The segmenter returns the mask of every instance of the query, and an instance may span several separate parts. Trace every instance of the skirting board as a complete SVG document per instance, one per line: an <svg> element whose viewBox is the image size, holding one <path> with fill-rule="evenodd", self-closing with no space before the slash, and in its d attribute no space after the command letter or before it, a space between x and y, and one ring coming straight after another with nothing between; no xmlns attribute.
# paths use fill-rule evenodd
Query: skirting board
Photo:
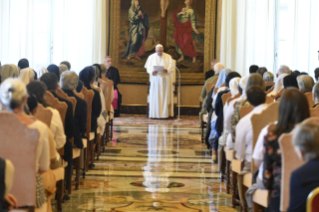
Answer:
<svg viewBox="0 0 319 212"><path fill-rule="evenodd" d="M145 114L145 116L147 116L148 110L148 106L146 105L122 105L121 108L121 113L124 114ZM200 108L199 107L191 106L181 106L181 115L198 115L200 110ZM174 112L176 117L177 113L177 107L175 107L175 111Z"/></svg>

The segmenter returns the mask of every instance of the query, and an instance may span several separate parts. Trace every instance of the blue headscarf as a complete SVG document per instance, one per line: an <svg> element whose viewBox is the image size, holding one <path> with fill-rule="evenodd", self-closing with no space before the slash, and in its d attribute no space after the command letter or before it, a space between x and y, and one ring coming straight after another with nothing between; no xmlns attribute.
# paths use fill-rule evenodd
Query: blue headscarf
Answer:
<svg viewBox="0 0 319 212"><path fill-rule="evenodd" d="M217 82L215 86L215 88L219 87L224 83L225 83L227 76L231 71L230 69L222 69L219 74L219 76ZM215 95L214 91L213 93L213 96L212 97L216 96Z"/></svg>
<svg viewBox="0 0 319 212"><path fill-rule="evenodd" d="M90 84L92 83L95 76L94 70L95 71L93 67L89 66L85 68L79 73L79 80L81 80L86 88L89 89L91 89L91 85Z"/></svg>
<svg viewBox="0 0 319 212"><path fill-rule="evenodd" d="M55 74L58 78L58 81L60 81L60 71L58 66L54 64L51 64L51 65L47 67L48 72L51 73Z"/></svg>

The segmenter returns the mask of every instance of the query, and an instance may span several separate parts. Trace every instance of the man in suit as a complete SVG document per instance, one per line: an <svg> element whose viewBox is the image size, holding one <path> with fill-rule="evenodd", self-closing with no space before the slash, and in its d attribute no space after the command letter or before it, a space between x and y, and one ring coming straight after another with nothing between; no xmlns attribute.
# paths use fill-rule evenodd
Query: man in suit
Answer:
<svg viewBox="0 0 319 212"><path fill-rule="evenodd" d="M65 120L65 125L64 127L67 140L64 147L64 157L63 159L68 162L68 165L66 169L67 176L71 175L72 168L73 154L72 145L70 141L68 141L74 137L74 122L73 111L73 107L72 103L64 99L59 97L56 93L56 91L58 87L58 80L57 76L53 73L44 73L40 79L47 87L47 90L56 98L61 102L64 102L68 105ZM69 177L67 177L66 182L66 188L68 188L69 181ZM64 198L66 200L70 199L70 197L66 194Z"/></svg>
<svg viewBox="0 0 319 212"><path fill-rule="evenodd" d="M293 142L295 150L298 155L300 159L306 162L304 165L297 169L291 174L290 189L290 203L288 209L289 212L302 211L306 211L307 196L316 188L319 187L319 128L318 124L309 123L297 126L294 131L293 138Z"/></svg>
<svg viewBox="0 0 319 212"><path fill-rule="evenodd" d="M210 70L205 73L205 81L210 78L214 76L215 75L214 66L217 62L218 63L219 62L215 59L211 61L211 70Z"/></svg>

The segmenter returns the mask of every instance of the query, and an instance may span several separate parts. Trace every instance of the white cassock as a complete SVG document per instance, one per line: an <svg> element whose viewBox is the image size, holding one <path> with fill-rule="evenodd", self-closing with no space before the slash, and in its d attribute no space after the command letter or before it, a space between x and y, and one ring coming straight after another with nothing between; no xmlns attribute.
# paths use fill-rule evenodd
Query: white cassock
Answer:
<svg viewBox="0 0 319 212"><path fill-rule="evenodd" d="M174 73L175 68L173 65L171 56L165 53L159 57L157 53L153 53L155 54L150 55L147 60L145 66L147 70L151 77L151 82L149 94L149 118L168 118L174 116L174 100L172 82L173 82L172 78L172 74ZM168 71L167 73L161 72L154 76L153 77L154 66L162 66Z"/></svg>

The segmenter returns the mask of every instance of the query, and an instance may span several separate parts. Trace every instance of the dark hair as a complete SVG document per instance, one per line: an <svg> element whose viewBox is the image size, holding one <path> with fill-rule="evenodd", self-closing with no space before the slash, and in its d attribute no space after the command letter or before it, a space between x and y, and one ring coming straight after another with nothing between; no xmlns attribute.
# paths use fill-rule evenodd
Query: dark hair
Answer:
<svg viewBox="0 0 319 212"><path fill-rule="evenodd" d="M248 102L255 107L261 104L265 103L266 98L266 94L264 90L264 89L257 85L251 85L247 91L246 90L247 100Z"/></svg>
<svg viewBox="0 0 319 212"><path fill-rule="evenodd" d="M45 107L49 106L43 97L46 93L47 87L46 89L46 85L43 82L39 81L31 81L26 87L29 94L34 94L38 101L38 103L40 103Z"/></svg>
<svg viewBox="0 0 319 212"><path fill-rule="evenodd" d="M59 64L61 65L66 65L68 68L68 70L71 70L71 65L68 61L64 61Z"/></svg>
<svg viewBox="0 0 319 212"><path fill-rule="evenodd" d="M259 68L257 65L251 65L249 69L249 73L252 74L252 73L256 73Z"/></svg>
<svg viewBox="0 0 319 212"><path fill-rule="evenodd" d="M256 72L256 73L261 75L263 78L263 74L267 72L268 71L266 67L260 67Z"/></svg>
<svg viewBox="0 0 319 212"><path fill-rule="evenodd" d="M40 81L44 83L49 91L55 91L57 88L58 83L58 79L56 75L53 73L45 73L45 75L44 73L40 79Z"/></svg>
<svg viewBox="0 0 319 212"><path fill-rule="evenodd" d="M60 78L60 72L59 67L54 64L52 64L48 66L47 69L49 73L52 73L56 75L58 79L59 82Z"/></svg>
<svg viewBox="0 0 319 212"><path fill-rule="evenodd" d="M29 94L28 101L27 99L27 104L29 111L30 112L32 113L34 109L38 106L38 102L36 96L32 94Z"/></svg>
<svg viewBox="0 0 319 212"><path fill-rule="evenodd" d="M21 69L29 68L29 61L25 58L23 59L21 59L18 63L18 67Z"/></svg>
<svg viewBox="0 0 319 212"><path fill-rule="evenodd" d="M33 69L32 69L34 73L34 80L37 80L38 76L37 72Z"/></svg>
<svg viewBox="0 0 319 212"><path fill-rule="evenodd" d="M319 80L318 77L319 79L319 67L314 70L315 78L317 80Z"/></svg>
<svg viewBox="0 0 319 212"><path fill-rule="evenodd" d="M229 82L230 84L231 79L238 77L242 78L241 77L241 75L239 73L235 72L230 72L227 76L225 82L225 86L228 87L229 87Z"/></svg>
<svg viewBox="0 0 319 212"><path fill-rule="evenodd" d="M305 75L309 75L309 74L305 72L301 72L301 74L300 72L298 76Z"/></svg>
<svg viewBox="0 0 319 212"><path fill-rule="evenodd" d="M80 80L78 80L78 84L76 88L76 90L79 94L82 90L84 85L82 81Z"/></svg>
<svg viewBox="0 0 319 212"><path fill-rule="evenodd" d="M278 112L279 116L278 117L278 122L274 130L272 131L279 137L283 133L287 133L291 131L294 127L297 124L310 117L309 107L307 99L304 94L297 89L295 88L287 88L283 93L280 100Z"/></svg>
<svg viewBox="0 0 319 212"><path fill-rule="evenodd" d="M301 71L296 70L292 72L291 75L299 76L300 72Z"/></svg>
<svg viewBox="0 0 319 212"><path fill-rule="evenodd" d="M283 78L283 84L285 89L289 88L287 87L291 87L300 88L298 87L297 76L293 74L292 74L290 75L289 75Z"/></svg>
<svg viewBox="0 0 319 212"><path fill-rule="evenodd" d="M95 76L94 69L94 68L90 66L85 68L79 73L79 79L83 82L84 86L88 89L91 89L91 85L90 85L93 81Z"/></svg>

